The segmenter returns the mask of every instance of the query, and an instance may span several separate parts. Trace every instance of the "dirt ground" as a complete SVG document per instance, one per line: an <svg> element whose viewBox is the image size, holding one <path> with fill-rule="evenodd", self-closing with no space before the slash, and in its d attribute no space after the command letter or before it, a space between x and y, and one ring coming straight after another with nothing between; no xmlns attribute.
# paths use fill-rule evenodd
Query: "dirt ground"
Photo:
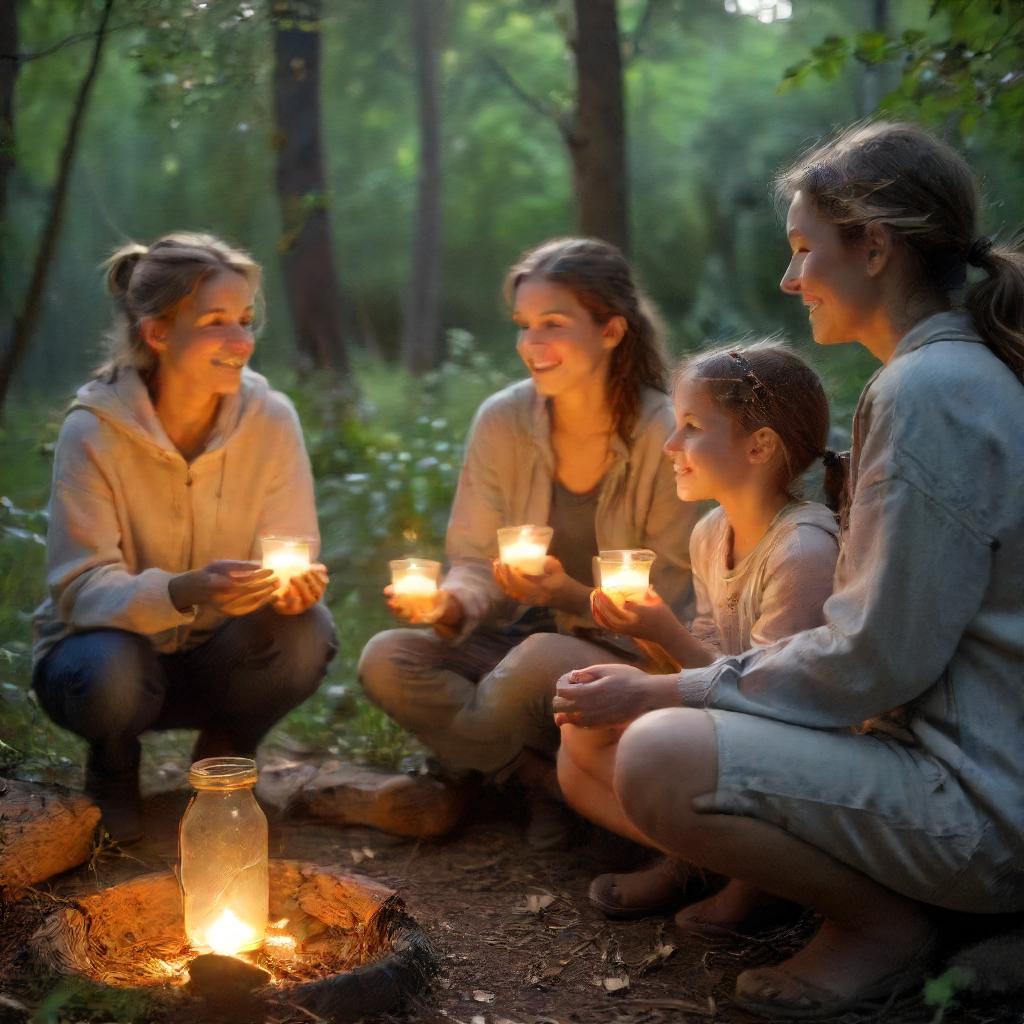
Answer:
<svg viewBox="0 0 1024 1024"><path fill-rule="evenodd" d="M439 951L442 971L427 1004L413 1009L405 1019L420 1024L651 1024L712 1021L721 1024L740 1024L757 1019L739 1010L730 1000L733 978L745 966L781 959L808 935L815 922L807 919L756 940L712 947L698 941L675 938L663 919L611 924L589 905L585 895L588 881L597 872L628 866L637 851L617 839L584 827L575 846L556 853L536 853L523 843L521 813L508 800L491 796L477 803L465 824L447 840L432 842L401 840L370 829L333 827L316 821L271 820L271 856L301 859L363 873L394 887ZM52 890L66 896L95 891L143 872L172 867L177 859L177 824L189 796L176 772L164 770L161 784L169 789L146 799L146 838L125 852L101 851L91 863L53 882ZM1001 1004L946 1012L946 1022L1024 1024L1024 1007ZM935 1012L917 995L886 1011L885 1020L906 1024L936 1020ZM4 1005L4 992L17 998L18 982L0 971L0 1020L25 1020L27 1016ZM25 920L11 912L0 916L0 957L13 948L11 929L25 927ZM868 1019L847 1015L842 1022Z"/></svg>

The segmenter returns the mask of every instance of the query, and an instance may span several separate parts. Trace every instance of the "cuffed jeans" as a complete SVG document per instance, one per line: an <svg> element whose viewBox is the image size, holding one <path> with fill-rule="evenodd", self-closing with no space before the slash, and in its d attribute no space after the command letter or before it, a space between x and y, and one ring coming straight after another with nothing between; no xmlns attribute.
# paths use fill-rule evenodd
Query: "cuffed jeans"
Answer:
<svg viewBox="0 0 1024 1024"><path fill-rule="evenodd" d="M444 768L455 774L474 770L490 775L510 766L525 747L551 756L557 751L560 735L554 724L551 703L558 677L576 668L626 660L603 646L570 636L543 632L524 637L502 637L499 631L483 627L455 647L441 640L432 630L396 629L377 634L366 644L359 663L359 679L368 698L433 751Z"/></svg>
<svg viewBox="0 0 1024 1024"><path fill-rule="evenodd" d="M57 644L34 669L33 686L45 711L56 723L89 741L103 771L123 771L137 764L140 734L150 729L197 728L215 736L235 753L252 757L261 738L275 722L314 693L337 649L333 620L326 606L318 603L301 615L284 617L267 608L247 616L231 619L202 645L183 652L159 655L145 636L115 629L98 629L70 635Z"/></svg>

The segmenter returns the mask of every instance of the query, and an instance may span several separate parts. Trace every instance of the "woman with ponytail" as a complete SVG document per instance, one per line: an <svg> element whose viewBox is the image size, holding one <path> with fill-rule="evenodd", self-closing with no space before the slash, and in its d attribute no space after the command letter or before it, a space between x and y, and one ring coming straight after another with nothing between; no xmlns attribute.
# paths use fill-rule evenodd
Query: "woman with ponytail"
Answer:
<svg viewBox="0 0 1024 1024"><path fill-rule="evenodd" d="M524 254L507 275L506 294L518 332L517 350L530 376L485 400L471 427L447 535L450 566L432 610L414 621L433 623L430 630L398 629L376 635L363 651L359 677L369 697L431 749L450 778L472 772L503 778L514 775L529 788L532 817L527 839L539 847L563 841L567 822L559 808L554 762L559 736L549 709L556 679L569 669L591 663L600 655L639 660L641 652L627 643L616 645L591 618L592 560L600 549L650 548L657 554L652 577L663 599L680 615L685 615L692 597L687 544L698 509L677 499L670 465L661 452L674 422L657 331L626 260L612 245L594 239L554 239ZM527 575L496 563L498 528L530 523L553 526L551 553L540 575Z"/></svg>
<svg viewBox="0 0 1024 1024"><path fill-rule="evenodd" d="M85 786L100 806L107 833L122 843L140 836L139 735L148 729L199 728L192 760L210 756L254 756L258 742L275 721L315 691L335 650L332 618L320 601L327 585L326 569L318 563L283 587L259 564L261 535L280 534L318 538L311 472L297 416L289 400L246 366L254 349L254 322L260 299L260 268L249 256L210 235L177 233L147 245L128 244L109 258L107 283L117 311L107 363L79 390L66 415L56 447L47 542L47 599L36 612L33 685L48 715L90 742Z"/></svg>
<svg viewBox="0 0 1024 1024"><path fill-rule="evenodd" d="M736 998L746 1009L775 1017L826 1017L878 1005L906 990L918 990L935 949L934 907L985 914L1024 910L1024 804L1020 796L1021 727L1024 702L1024 255L1018 247L993 245L978 232L975 180L960 155L919 128L896 122L850 128L806 155L779 179L792 255L781 288L804 303L818 344L862 343L883 364L863 392L854 419L848 509L833 595L824 606L824 624L764 647L667 677L664 707L629 724L618 744L613 787L622 816L652 847L817 910L823 922L807 946L779 965L747 970L736 981ZM635 669L611 664L590 669L587 683L560 680L558 690L582 725L612 725L594 710L609 705L606 692L637 685Z"/></svg>

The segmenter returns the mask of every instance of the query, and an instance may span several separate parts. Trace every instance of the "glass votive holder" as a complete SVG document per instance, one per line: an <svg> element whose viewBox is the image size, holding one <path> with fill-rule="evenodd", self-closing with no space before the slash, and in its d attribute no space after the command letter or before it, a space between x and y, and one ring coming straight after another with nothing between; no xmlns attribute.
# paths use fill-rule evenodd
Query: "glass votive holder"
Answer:
<svg viewBox="0 0 1024 1024"><path fill-rule="evenodd" d="M311 560L312 540L307 537L268 535L261 538L262 567L273 570L278 583L277 594L283 594L289 587L293 577L300 575L310 568Z"/></svg>
<svg viewBox="0 0 1024 1024"><path fill-rule="evenodd" d="M554 530L549 526L528 525L500 528L497 532L500 561L524 574L541 576Z"/></svg>
<svg viewBox="0 0 1024 1024"><path fill-rule="evenodd" d="M617 606L623 607L627 600L641 601L648 590L651 567L656 557L656 553L648 549L601 550L596 560L596 583L611 599Z"/></svg>
<svg viewBox="0 0 1024 1024"><path fill-rule="evenodd" d="M390 564L393 599L403 612L412 619L429 614L434 608L441 570L441 562L414 557L404 559L392 560Z"/></svg>

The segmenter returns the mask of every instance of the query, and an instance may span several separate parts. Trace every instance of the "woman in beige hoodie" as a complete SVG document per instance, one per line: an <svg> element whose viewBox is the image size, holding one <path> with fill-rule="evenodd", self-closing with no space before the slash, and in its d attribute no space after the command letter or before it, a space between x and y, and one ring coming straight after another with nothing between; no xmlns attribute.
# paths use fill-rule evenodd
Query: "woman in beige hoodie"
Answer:
<svg viewBox="0 0 1024 1024"><path fill-rule="evenodd" d="M295 410L288 399L246 366L254 348L253 320L260 293L260 269L249 256L207 235L174 234L146 246L127 245L108 261L108 287L118 307L110 360L77 394L66 415L56 448L47 545L47 598L35 614L34 686L44 709L58 723L90 741L86 785L101 807L109 834L124 842L140 835L138 776L141 732L154 728L200 727L193 756L252 755L267 728L315 691L335 650L333 622L321 599L328 583L325 567L316 563L280 594L271 573L256 562L262 534L318 536L311 472Z"/></svg>

